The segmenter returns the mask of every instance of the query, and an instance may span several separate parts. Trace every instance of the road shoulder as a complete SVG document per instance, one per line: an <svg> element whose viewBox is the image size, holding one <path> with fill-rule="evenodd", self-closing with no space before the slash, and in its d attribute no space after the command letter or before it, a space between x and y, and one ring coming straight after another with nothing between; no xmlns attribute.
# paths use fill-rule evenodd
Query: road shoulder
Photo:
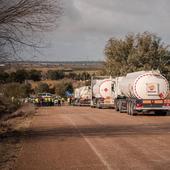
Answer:
<svg viewBox="0 0 170 170"><path fill-rule="evenodd" d="M19 154L22 148L22 141L20 137L20 134L25 132L24 131L29 127L32 120L33 116L35 112L35 108L31 105L30 104L26 104L18 110L12 114L7 116L0 120L0 169L4 170L9 169L11 169L17 160Z"/></svg>

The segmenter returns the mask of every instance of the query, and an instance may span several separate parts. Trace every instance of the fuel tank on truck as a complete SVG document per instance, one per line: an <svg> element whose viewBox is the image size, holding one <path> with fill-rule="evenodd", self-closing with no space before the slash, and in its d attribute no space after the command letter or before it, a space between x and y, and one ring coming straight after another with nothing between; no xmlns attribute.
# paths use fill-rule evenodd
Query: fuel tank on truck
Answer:
<svg viewBox="0 0 170 170"><path fill-rule="evenodd" d="M80 88L79 89L80 93L78 94L80 94L80 98L85 99L90 99L91 97L91 90L90 86L84 86Z"/></svg>
<svg viewBox="0 0 170 170"><path fill-rule="evenodd" d="M92 95L93 93L93 97L98 98L100 98L101 97L100 92L100 83L104 80L95 80L94 84L92 88L92 93L93 91Z"/></svg>
<svg viewBox="0 0 170 170"><path fill-rule="evenodd" d="M119 86L121 94L127 97L133 97L139 99L164 99L167 97L169 90L169 84L167 80L164 76L161 75L159 71L139 71L141 72L136 72L127 74L125 77L122 77L120 83L119 81Z"/></svg>
<svg viewBox="0 0 170 170"><path fill-rule="evenodd" d="M102 79L104 80L100 80L96 81L96 82L93 87L93 96L96 98L106 98L110 97L109 98L113 96L112 86L113 84L113 79Z"/></svg>

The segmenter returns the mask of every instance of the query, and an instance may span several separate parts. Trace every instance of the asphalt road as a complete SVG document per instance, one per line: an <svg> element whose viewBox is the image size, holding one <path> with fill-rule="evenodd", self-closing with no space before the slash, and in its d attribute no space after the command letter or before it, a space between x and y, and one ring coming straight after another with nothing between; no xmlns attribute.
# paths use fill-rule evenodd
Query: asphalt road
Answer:
<svg viewBox="0 0 170 170"><path fill-rule="evenodd" d="M124 113L120 113L107 109L98 109L83 107L61 106L63 107L40 108L34 117L30 127L23 137L23 147L14 169L19 170L80 170L118 170L116 169L125 170L138 170L142 169L165 170L170 170L170 116L148 116L144 115L138 116L130 116Z"/></svg>

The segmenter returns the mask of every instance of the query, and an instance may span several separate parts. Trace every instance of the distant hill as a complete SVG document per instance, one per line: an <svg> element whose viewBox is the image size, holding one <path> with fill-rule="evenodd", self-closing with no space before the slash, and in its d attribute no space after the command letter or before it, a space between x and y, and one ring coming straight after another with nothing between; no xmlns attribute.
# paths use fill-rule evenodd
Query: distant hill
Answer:
<svg viewBox="0 0 170 170"><path fill-rule="evenodd" d="M8 63L13 64L11 63L18 64L35 64L50 65L63 65L61 64L66 65L96 65L100 64L99 65L104 63L104 61L10 61L10 62L8 61L4 62L6 61L2 62L2 64L4 63Z"/></svg>

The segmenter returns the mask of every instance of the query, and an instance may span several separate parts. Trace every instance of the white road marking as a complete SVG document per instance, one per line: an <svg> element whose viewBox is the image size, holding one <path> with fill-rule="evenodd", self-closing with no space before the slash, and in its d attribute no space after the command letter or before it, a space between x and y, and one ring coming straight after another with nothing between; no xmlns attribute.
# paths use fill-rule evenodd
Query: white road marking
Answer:
<svg viewBox="0 0 170 170"><path fill-rule="evenodd" d="M75 123L76 122L71 121L73 120L67 116L66 117L72 124L77 130L87 143L93 151L97 156L101 162L102 162L105 167L107 167L108 170L113 170L113 169L110 165L104 158L102 155L93 144L94 143L91 143L89 139L83 135L84 134L80 131Z"/></svg>

